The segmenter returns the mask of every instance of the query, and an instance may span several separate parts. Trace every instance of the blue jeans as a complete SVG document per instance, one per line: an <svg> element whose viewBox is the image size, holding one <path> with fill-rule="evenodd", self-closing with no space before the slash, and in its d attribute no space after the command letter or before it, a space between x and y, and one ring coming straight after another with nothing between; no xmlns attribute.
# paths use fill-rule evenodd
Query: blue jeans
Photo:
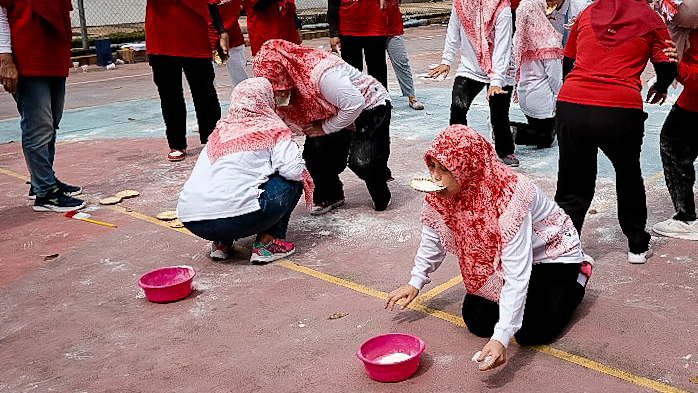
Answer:
<svg viewBox="0 0 698 393"><path fill-rule="evenodd" d="M268 234L277 239L285 239L289 220L292 212L299 201L303 189L301 182L287 180L278 175L272 175L267 182L260 187L264 191L259 199L260 210L240 216L200 221L185 222L184 226L197 236L212 241L229 242L257 234Z"/></svg>
<svg viewBox="0 0 698 393"><path fill-rule="evenodd" d="M18 82L17 91L14 96L21 119L20 124L22 135L22 146L26 164L30 173L32 186L38 197L42 197L56 187L56 179L53 167L55 152L56 134L63 112L65 100L65 86L66 78L60 77L20 77Z"/></svg>

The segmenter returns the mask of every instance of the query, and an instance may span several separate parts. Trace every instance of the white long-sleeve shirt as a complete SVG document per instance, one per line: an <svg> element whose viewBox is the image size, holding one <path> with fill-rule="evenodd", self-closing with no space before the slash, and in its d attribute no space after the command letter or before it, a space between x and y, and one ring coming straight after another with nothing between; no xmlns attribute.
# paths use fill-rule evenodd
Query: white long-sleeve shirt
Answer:
<svg viewBox="0 0 698 393"><path fill-rule="evenodd" d="M364 95L359 88L359 84L365 81L366 76L357 69L346 63L343 63L332 67L325 71L319 80L320 92L325 99L338 108L338 113L333 117L322 121L322 127L326 134L330 134L341 130L353 124L363 111L383 104L390 99L388 92L383 86L376 86L377 90L371 100L377 102L371 106Z"/></svg>
<svg viewBox="0 0 698 393"><path fill-rule="evenodd" d="M492 73L488 75L480 68L475 51L458 17L454 6L451 12L441 63L452 66L457 52L460 50L460 63L455 75L497 86L503 87L511 84L511 80L506 75L510 64L512 47L512 34L513 30L511 9L507 7L500 12L495 23L492 58Z"/></svg>
<svg viewBox="0 0 698 393"><path fill-rule="evenodd" d="M582 259L579 238L574 229L560 233L560 228L547 226L546 219L554 214L560 214L561 208L538 189L533 200L517 234L503 247L501 261L504 272L504 284L500 294L499 305L499 320L495 326L492 339L499 341L506 347L513 336L521 328L528 286L533 265L541 263L581 263ZM430 281L429 274L437 270L446 256L446 252L440 241L438 234L430 228L423 226L420 245L414 260L414 264L408 284L420 290ZM563 236L562 244L569 250L552 260L547 254L548 243L544 240L558 235Z"/></svg>
<svg viewBox="0 0 698 393"><path fill-rule="evenodd" d="M559 59L545 59L526 62L520 66L520 77L517 89L520 107L523 113L534 118L541 119L551 118L555 116L555 108L557 96L562 84L562 61Z"/></svg>
<svg viewBox="0 0 698 393"><path fill-rule="evenodd" d="M12 53L10 28L7 15L7 11L5 7L0 7L0 53Z"/></svg>
<svg viewBox="0 0 698 393"><path fill-rule="evenodd" d="M177 215L180 221L186 222L235 217L250 213L260 209L259 198L263 191L259 187L268 181L270 175L276 173L288 180L301 181L305 163L300 154L299 148L293 140L279 142L272 148L233 153L219 158L212 164L208 158L206 146L201 152L191 174L179 196L177 208Z"/></svg>
<svg viewBox="0 0 698 393"><path fill-rule="evenodd" d="M573 23L582 11L588 7L592 2L592 0L565 0L561 7L553 12L549 17L551 23L559 33L563 35L563 47L566 42L568 31L564 25Z"/></svg>

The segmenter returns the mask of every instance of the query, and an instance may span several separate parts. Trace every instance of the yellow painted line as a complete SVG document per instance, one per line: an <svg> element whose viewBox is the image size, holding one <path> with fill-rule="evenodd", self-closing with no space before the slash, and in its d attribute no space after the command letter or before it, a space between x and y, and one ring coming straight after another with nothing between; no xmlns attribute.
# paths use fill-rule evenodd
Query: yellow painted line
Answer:
<svg viewBox="0 0 698 393"><path fill-rule="evenodd" d="M545 345L525 347L586 368L644 387L664 393L691 393L681 389L646 378L635 375L628 372ZM385 299L389 294L357 283L327 274L286 260L279 260L273 264L308 275L339 286L344 287L380 299ZM462 327L467 327L461 317L438 310L427 307L419 302L414 302L407 307ZM105 206L110 209L153 224L191 236L196 236L184 228L172 228L167 223L146 215L118 206ZM458 283L457 279L461 280L460 275L422 295L422 297L432 294L431 298ZM0 167L0 173L23 180L28 177ZM87 199L95 200L95 198L88 196ZM438 288L441 292L437 293Z"/></svg>
<svg viewBox="0 0 698 393"><path fill-rule="evenodd" d="M449 289L463 282L463 279L461 275L457 275L459 276L454 277L441 285L437 286L421 295L418 296L413 300L421 304L423 304L434 297L435 297Z"/></svg>
<svg viewBox="0 0 698 393"><path fill-rule="evenodd" d="M658 172L648 178L644 181L645 186L646 186L654 182L655 181L664 177L664 172L662 171L663 172Z"/></svg>
<svg viewBox="0 0 698 393"><path fill-rule="evenodd" d="M30 181L30 178L28 176L9 170L2 168L0 168L0 173L4 174L8 176L16 178L26 182L26 181Z"/></svg>

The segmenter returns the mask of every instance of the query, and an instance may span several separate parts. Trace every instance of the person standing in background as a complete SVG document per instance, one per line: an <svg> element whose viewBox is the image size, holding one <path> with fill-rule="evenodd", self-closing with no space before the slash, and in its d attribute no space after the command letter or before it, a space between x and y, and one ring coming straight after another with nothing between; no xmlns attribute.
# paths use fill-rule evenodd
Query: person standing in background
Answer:
<svg viewBox="0 0 698 393"><path fill-rule="evenodd" d="M146 45L154 81L158 89L170 152L167 157L169 161L181 161L185 159L187 146L186 133L186 106L182 86L182 72L184 72L190 87L197 118L201 143L205 144L221 115L221 110L214 84L215 75L211 59L211 45L208 34L208 26L211 22L219 33L222 52L228 52L228 35L225 31L216 5L210 4L205 0L183 0L179 2L148 0L146 12Z"/></svg>
<svg viewBox="0 0 698 393"><path fill-rule="evenodd" d="M408 97L409 106L415 110L424 110L423 104L417 99L410 65L405 44L403 21L399 6L399 0L387 0L385 9L383 10L388 31L387 46L387 52L403 95Z"/></svg>
<svg viewBox="0 0 698 393"><path fill-rule="evenodd" d="M562 47L566 44L569 33L569 30L576 20L581 12L591 4L593 0L546 0L547 4L549 10L553 10L548 16L551 23L560 34L562 34Z"/></svg>
<svg viewBox="0 0 698 393"><path fill-rule="evenodd" d="M22 148L31 179L30 197L35 196L33 211L69 212L83 208L87 203L72 197L81 193L82 188L63 183L57 179L53 168L56 144L56 134L64 109L66 79L69 73L70 51L72 37L70 15L72 8L70 0L0 0L0 80L5 90L14 96L21 119Z"/></svg>
<svg viewBox="0 0 698 393"><path fill-rule="evenodd" d="M247 25L252 55L255 56L263 44L267 41L273 39L282 39L299 45L302 41L299 32L301 27L301 23L296 14L296 8L294 0L241 0L247 14Z"/></svg>
<svg viewBox="0 0 698 393"><path fill-rule="evenodd" d="M242 81L249 77L246 71L245 46L245 42L238 20L240 15L241 5L241 0L221 0L218 4L218 8L224 28L229 38L229 46L228 57L225 63L232 88ZM219 34L213 24L209 24L209 36L213 51L218 51L219 38ZM214 52L214 59L216 54Z"/></svg>
<svg viewBox="0 0 698 393"><path fill-rule="evenodd" d="M335 52L340 52L342 59L359 71L363 71L364 56L366 62L367 72L387 88L387 63L386 59L387 35L386 20L382 11L386 8L385 0L328 0L328 11L327 16L329 25L331 49Z"/></svg>

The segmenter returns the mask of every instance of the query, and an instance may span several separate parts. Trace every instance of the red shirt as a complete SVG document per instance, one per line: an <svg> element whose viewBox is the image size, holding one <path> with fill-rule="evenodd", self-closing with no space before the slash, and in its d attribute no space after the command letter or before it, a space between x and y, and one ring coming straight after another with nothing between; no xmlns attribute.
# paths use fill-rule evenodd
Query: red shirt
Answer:
<svg viewBox="0 0 698 393"><path fill-rule="evenodd" d="M247 14L247 24L252 54L254 56L263 44L270 39L281 39L298 44L301 43L299 34L296 28L294 16L296 8L294 2L290 1L280 1L272 5L261 11L256 10L252 7L256 4L256 0L243 0L242 2Z"/></svg>
<svg viewBox="0 0 698 393"><path fill-rule="evenodd" d="M385 8L383 11L387 28L387 36L391 37L400 35L404 34L404 29L402 17L399 6L399 2L396 0L386 0Z"/></svg>
<svg viewBox="0 0 698 393"><path fill-rule="evenodd" d="M607 51L598 41L591 25L591 6L581 13L570 33L563 56L575 59L574 68L566 77L558 96L560 101L597 106L642 109L643 105L640 76L649 61L656 62L668 61L662 50L667 46L663 41L669 39L667 28L657 29L612 48Z"/></svg>
<svg viewBox="0 0 698 393"><path fill-rule="evenodd" d="M388 30L385 16L380 7L378 0L341 0L340 5L339 17L340 23L339 35L356 36L386 36Z"/></svg>
<svg viewBox="0 0 698 393"><path fill-rule="evenodd" d="M212 53L208 30L210 19L205 18L202 14L180 2L155 0L148 0L146 10L146 45L148 54L174 56L194 58L211 58ZM205 3L204 7L208 4L205 0L199 0Z"/></svg>
<svg viewBox="0 0 698 393"><path fill-rule="evenodd" d="M232 48L245 44L244 38L238 21L240 14L241 0L233 0L229 2L218 6L218 9L222 19L225 29L229 36L229 46ZM211 42L212 50L216 50L217 46L216 44L219 39L218 33L215 29L212 24L209 24L209 38Z"/></svg>
<svg viewBox="0 0 698 393"><path fill-rule="evenodd" d="M684 88L677 102L678 106L685 110L693 112L698 112L698 30L693 30L689 37L690 47L683 56L681 61L678 66L677 81L682 84Z"/></svg>
<svg viewBox="0 0 698 393"><path fill-rule="evenodd" d="M63 26L55 26L35 12L27 0L0 0L0 5L8 10L8 19L10 30L14 63L20 76L38 76L67 77L69 73L71 51L70 18L69 13L72 8L70 0L49 0L63 3L64 14L62 18L56 18L58 22L62 21Z"/></svg>
<svg viewBox="0 0 698 393"><path fill-rule="evenodd" d="M521 0L511 0L511 11L516 10Z"/></svg>

